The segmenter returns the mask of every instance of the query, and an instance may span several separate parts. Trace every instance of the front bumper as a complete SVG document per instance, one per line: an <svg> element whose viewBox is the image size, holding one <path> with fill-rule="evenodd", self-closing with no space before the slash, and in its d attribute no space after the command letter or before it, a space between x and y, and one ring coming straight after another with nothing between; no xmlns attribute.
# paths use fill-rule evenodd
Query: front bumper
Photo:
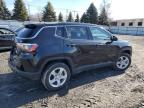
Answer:
<svg viewBox="0 0 144 108"><path fill-rule="evenodd" d="M13 72L15 72L19 75L26 78L33 80L39 80L41 75L41 73L39 72L27 72L19 70L12 61L11 62L9 58L8 62L9 66Z"/></svg>

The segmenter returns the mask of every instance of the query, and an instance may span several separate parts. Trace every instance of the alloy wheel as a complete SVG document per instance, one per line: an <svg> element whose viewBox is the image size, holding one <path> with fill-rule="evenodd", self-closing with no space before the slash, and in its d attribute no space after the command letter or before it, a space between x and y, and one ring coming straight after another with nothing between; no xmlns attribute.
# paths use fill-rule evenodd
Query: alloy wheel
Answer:
<svg viewBox="0 0 144 108"><path fill-rule="evenodd" d="M129 58L126 56L120 56L117 62L116 63L117 68L122 69L123 69L127 68L130 62Z"/></svg>
<svg viewBox="0 0 144 108"><path fill-rule="evenodd" d="M66 82L67 78L68 74L67 76L67 71L63 68L61 67L59 67L53 70L52 71L49 76L49 82L52 87L60 87L61 86Z"/></svg>

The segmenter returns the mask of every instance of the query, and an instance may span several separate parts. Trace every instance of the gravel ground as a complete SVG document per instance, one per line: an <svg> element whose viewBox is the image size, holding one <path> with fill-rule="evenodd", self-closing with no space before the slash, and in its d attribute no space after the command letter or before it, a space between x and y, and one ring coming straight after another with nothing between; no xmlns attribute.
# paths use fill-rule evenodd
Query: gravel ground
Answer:
<svg viewBox="0 0 144 108"><path fill-rule="evenodd" d="M53 92L49 92L44 89L39 82L27 80L18 76L14 73L12 73L8 66L7 61L9 53L0 54L0 108L13 108L17 107L26 108L144 108L144 52L144 37L134 36L126 36L122 35L124 36L119 36L119 38L127 40L132 43L133 47L133 51L132 64L129 69L124 72L116 72L109 68L100 69L92 70L91 71L82 73L73 77L68 85L64 88L58 91Z"/></svg>

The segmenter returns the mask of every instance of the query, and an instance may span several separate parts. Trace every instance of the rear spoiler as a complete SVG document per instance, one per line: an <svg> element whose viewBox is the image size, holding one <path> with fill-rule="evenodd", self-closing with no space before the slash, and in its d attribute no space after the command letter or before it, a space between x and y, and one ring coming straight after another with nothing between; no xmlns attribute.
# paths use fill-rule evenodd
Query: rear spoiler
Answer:
<svg viewBox="0 0 144 108"><path fill-rule="evenodd" d="M37 27L35 24L27 24L26 23L25 28L34 29Z"/></svg>

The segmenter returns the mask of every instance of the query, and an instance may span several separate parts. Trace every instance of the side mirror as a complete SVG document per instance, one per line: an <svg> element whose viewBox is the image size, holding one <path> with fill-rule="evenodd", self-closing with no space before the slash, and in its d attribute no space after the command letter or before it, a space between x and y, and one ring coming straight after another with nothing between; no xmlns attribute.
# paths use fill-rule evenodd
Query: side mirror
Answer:
<svg viewBox="0 0 144 108"><path fill-rule="evenodd" d="M113 41L117 41L119 39L115 36L112 36L111 39Z"/></svg>

